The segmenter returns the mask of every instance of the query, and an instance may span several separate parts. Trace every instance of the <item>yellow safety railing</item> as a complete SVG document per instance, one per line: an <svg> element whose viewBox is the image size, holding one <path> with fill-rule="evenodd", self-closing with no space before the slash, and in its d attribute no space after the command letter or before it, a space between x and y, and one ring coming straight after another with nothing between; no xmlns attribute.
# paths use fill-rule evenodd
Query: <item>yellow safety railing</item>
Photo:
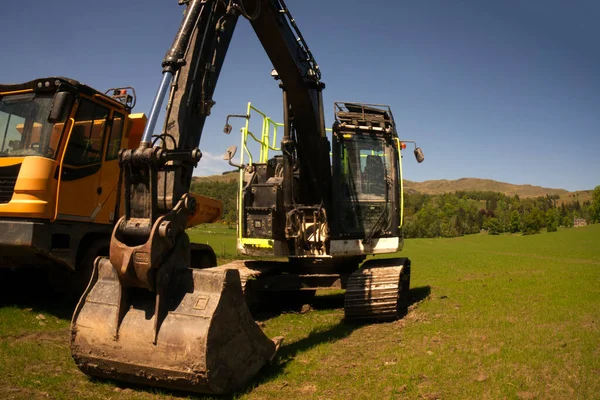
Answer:
<svg viewBox="0 0 600 400"><path fill-rule="evenodd" d="M241 128L241 146L242 150L240 156L240 165L244 165L246 155L248 159L247 165L251 165L255 162L248 145L248 140L250 139L259 144L260 151L258 163L266 163L269 158L269 150L280 151L280 148L276 147L277 139L277 129L283 127L283 123L276 122L269 117L263 112L253 106L251 102L248 102L245 126ZM241 241L243 237L242 227L243 209L242 205L244 169L240 169L238 197L238 237ZM249 126L252 113L258 114L262 119L262 126L259 139L255 134L251 132Z"/></svg>
<svg viewBox="0 0 600 400"><path fill-rule="evenodd" d="M249 137L260 145L259 163L266 163L269 157L269 150L280 151L280 148L276 148L277 138L277 130L279 127L283 127L283 123L276 122L269 117L264 113L255 107L249 101L246 114L247 116L245 126L241 129L242 135L242 139L241 146L243 150L241 156L240 164L244 164L244 153L246 153L249 159L248 165L252 165L254 161L251 153L247 146ZM253 111L262 117L262 127L260 135L260 139L249 130L250 118ZM271 139L269 134L272 130L272 144L270 144Z"/></svg>

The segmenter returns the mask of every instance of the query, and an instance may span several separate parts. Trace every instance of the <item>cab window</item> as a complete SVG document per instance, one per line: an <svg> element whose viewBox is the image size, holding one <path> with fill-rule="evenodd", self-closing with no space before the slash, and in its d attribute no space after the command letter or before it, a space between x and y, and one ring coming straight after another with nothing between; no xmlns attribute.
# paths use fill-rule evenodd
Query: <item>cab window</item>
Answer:
<svg viewBox="0 0 600 400"><path fill-rule="evenodd" d="M9 95L0 98L0 157L40 156L55 159L64 125L64 119L53 124L48 122L47 118L53 102L53 96L45 94L28 93Z"/></svg>
<svg viewBox="0 0 600 400"><path fill-rule="evenodd" d="M67 148L64 161L65 164L76 166L83 166L93 164L100 163L102 159L103 141L106 123L109 113L109 109L84 98L80 102L75 118L75 121Z"/></svg>

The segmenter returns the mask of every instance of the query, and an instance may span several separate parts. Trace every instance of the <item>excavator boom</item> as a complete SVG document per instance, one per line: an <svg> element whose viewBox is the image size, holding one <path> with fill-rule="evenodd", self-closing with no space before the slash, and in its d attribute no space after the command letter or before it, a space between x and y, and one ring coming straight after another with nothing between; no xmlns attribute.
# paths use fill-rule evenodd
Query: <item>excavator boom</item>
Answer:
<svg viewBox="0 0 600 400"><path fill-rule="evenodd" d="M329 170L329 148L325 134L321 93L320 72L282 0L190 0L179 2L186 4L186 11L177 35L163 62L163 76L138 148L124 150L119 153L119 162L124 191L124 216L116 223L111 239L109 256L96 259L92 280L77 306L72 320L71 348L73 358L80 369L90 375L169 388L216 394L228 392L246 383L275 353L279 340L269 340L252 319L243 297L239 271L233 269L195 268L215 265L192 265L190 243L184 227L196 212L195 198L188 193L193 170L202 156L198 147L205 121L214 103L212 97L238 17L242 15L249 20L275 67L284 91L284 113L288 114L284 145L287 149L284 173L290 175L299 170L303 203L320 205L328 201L329 181L318 177L321 169ZM154 134L159 112L168 93L165 124L161 134ZM299 167L293 165L294 160L301 160ZM302 135L302 145L294 139Z"/></svg>

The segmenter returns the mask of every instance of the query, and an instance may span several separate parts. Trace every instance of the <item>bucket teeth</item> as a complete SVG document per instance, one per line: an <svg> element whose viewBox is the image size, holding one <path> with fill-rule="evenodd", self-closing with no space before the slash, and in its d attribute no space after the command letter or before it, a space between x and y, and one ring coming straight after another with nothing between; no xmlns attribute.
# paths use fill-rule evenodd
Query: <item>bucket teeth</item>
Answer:
<svg viewBox="0 0 600 400"><path fill-rule="evenodd" d="M166 312L155 315L157 297L150 292L140 289L122 287L115 270L108 259L102 258L96 261L93 278L76 309L71 326L71 345L72 355L78 367L88 375L171 389L213 394L228 393L246 384L275 354L277 343L267 338L251 316L243 297L238 271L223 269L182 269L173 271L168 291L162 294Z"/></svg>
<svg viewBox="0 0 600 400"><path fill-rule="evenodd" d="M344 308L345 319L365 321L370 320L392 320L398 318L403 311L403 307L408 293L410 281L410 261L405 258L397 258L393 259L378 259L368 261L359 269L350 275L347 283Z"/></svg>

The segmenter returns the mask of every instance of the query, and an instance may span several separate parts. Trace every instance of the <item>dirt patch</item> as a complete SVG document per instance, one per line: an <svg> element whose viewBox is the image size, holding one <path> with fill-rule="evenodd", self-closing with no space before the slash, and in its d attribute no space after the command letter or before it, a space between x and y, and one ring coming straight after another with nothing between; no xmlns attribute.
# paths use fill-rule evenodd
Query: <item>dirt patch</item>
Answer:
<svg viewBox="0 0 600 400"><path fill-rule="evenodd" d="M34 376L44 375L45 376L58 376L66 371L59 363L55 362L40 362L38 363L31 363L24 367L23 372L26 374Z"/></svg>
<svg viewBox="0 0 600 400"><path fill-rule="evenodd" d="M407 314L402 317L394 322L392 323L401 328L402 328L408 323L413 323L421 321L422 322L426 322L428 318L428 315L424 313L418 311L419 304L426 301L430 300L431 296L429 295L424 298L410 305L407 309Z"/></svg>
<svg viewBox="0 0 600 400"><path fill-rule="evenodd" d="M597 318L591 315L586 315L582 320L582 328L593 332L598 332L599 330L599 325L597 322Z"/></svg>
<svg viewBox="0 0 600 400"><path fill-rule="evenodd" d="M441 397L439 393L423 393L425 394L421 394L421 396L423 399L430 400L437 400L441 398Z"/></svg>
<svg viewBox="0 0 600 400"><path fill-rule="evenodd" d="M6 383L0 383L0 393L2 393L2 399L18 400L33 399L33 400L44 399L49 399L54 398L47 393L47 392L31 390L32 389L21 388L5 384Z"/></svg>
<svg viewBox="0 0 600 400"><path fill-rule="evenodd" d="M299 391L304 394L312 394L316 392L317 390L317 389L316 385L312 384L306 384L299 388Z"/></svg>
<svg viewBox="0 0 600 400"><path fill-rule="evenodd" d="M488 378L487 374L483 373L485 372L481 372L476 376L475 381L478 382L484 382L489 379Z"/></svg>
<svg viewBox="0 0 600 400"><path fill-rule="evenodd" d="M51 342L55 343L60 342L68 343L69 337L69 331L68 327L63 329L55 330L51 331L31 332L24 333L20 335L12 336L8 336L0 337L0 340L9 340L16 343L27 341L47 342Z"/></svg>
<svg viewBox="0 0 600 400"><path fill-rule="evenodd" d="M526 400L535 399L538 397L537 393L524 391L522 391L517 393L518 398L521 399Z"/></svg>

